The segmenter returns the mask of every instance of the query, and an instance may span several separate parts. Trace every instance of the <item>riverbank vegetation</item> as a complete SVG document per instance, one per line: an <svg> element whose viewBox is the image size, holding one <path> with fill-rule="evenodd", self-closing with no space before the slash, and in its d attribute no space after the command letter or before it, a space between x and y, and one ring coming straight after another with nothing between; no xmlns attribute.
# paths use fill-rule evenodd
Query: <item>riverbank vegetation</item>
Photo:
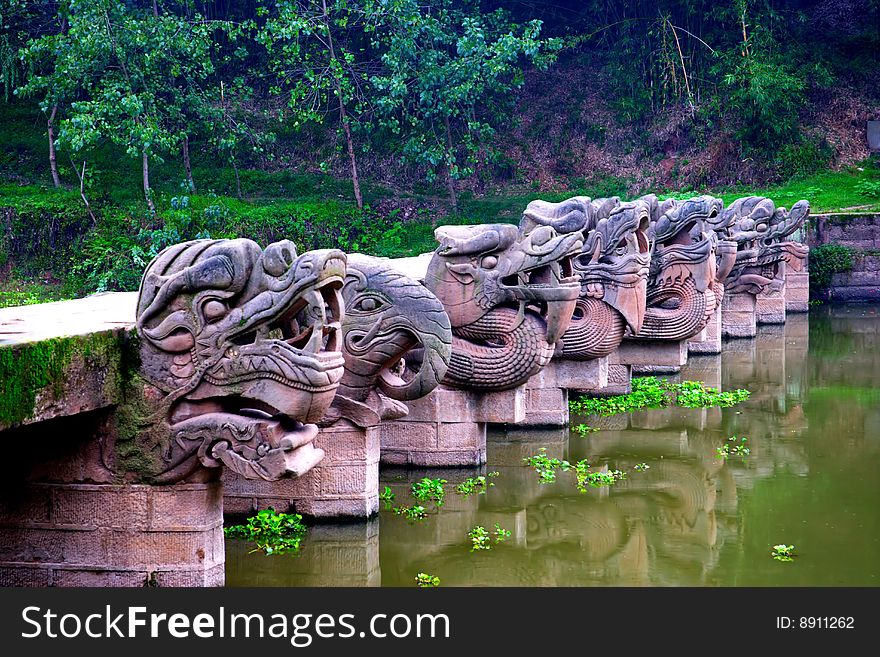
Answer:
<svg viewBox="0 0 880 657"><path fill-rule="evenodd" d="M723 6L706 1L536 2L305 0L290 3L169 0L85 3L0 1L0 222L0 303L7 305L76 296L100 290L133 290L148 259L167 244L200 236L295 240L303 249L331 246L393 257L431 251L436 224L518 220L524 204L537 197L555 201L575 194L633 197L646 192L680 196L707 191L729 200L752 192L769 196L782 206L807 197L816 211L880 210L880 172L864 141L865 120L878 117L880 5L876 0L736 0Z"/></svg>

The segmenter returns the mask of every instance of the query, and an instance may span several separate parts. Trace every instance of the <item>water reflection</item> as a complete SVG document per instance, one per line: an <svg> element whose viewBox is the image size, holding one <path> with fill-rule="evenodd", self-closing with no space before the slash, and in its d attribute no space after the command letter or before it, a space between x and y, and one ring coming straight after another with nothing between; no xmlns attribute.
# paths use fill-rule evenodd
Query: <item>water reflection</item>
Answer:
<svg viewBox="0 0 880 657"><path fill-rule="evenodd" d="M488 467L481 470L383 470L381 486L389 486L402 504L412 503L409 484L425 475L448 479L446 503L426 520L413 522L384 510L374 523L313 528L301 556L289 562L248 554L239 543L229 542L227 581L229 585L412 585L415 574L423 571L439 576L443 586L514 585L541 586L644 585L877 585L880 572L880 515L876 503L880 454L880 324L875 307L836 309L790 318L785 326L760 326L757 338L727 342L723 355L692 358L680 376L724 388L747 387L752 398L732 409L663 409L598 420L575 418L603 429L583 436L565 431L527 431L497 428L489 435ZM543 447L549 457L574 461L587 458L594 467L624 470L629 476L613 486L578 492L573 472L560 473L556 482L544 485L523 460ZM509 539L487 551L471 552L467 531L480 524L491 531L496 523L512 533ZM487 470L500 473L485 494L466 497L453 493L453 485ZM779 542L795 543L801 556L791 565L770 560L768 547ZM749 456L720 458L717 450L732 436L748 437Z"/></svg>

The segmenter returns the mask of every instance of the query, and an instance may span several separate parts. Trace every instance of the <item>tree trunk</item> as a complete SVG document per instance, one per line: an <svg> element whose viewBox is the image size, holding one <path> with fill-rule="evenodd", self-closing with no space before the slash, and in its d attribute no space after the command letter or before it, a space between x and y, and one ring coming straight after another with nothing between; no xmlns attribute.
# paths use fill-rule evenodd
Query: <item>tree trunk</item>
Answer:
<svg viewBox="0 0 880 657"><path fill-rule="evenodd" d="M54 185L58 189L61 185L57 164L54 134L54 121L57 114L57 105L54 105L47 122L49 149L49 158L50 168Z"/></svg>
<svg viewBox="0 0 880 657"><path fill-rule="evenodd" d="M232 164L235 176L236 186L236 195L239 200L242 200L239 172L235 159L232 159Z"/></svg>
<svg viewBox="0 0 880 657"><path fill-rule="evenodd" d="M190 158L188 137L184 137L182 145L182 153L186 176L190 192L195 193L196 188L193 177Z"/></svg>
<svg viewBox="0 0 880 657"><path fill-rule="evenodd" d="M452 210L453 214L457 215L458 213L457 196L455 188L455 183L451 173L451 168L448 163L445 168L448 188ZM448 116L444 118L446 132L448 153L450 157L453 152L453 147L450 124Z"/></svg>
<svg viewBox="0 0 880 657"><path fill-rule="evenodd" d="M337 95L339 105L340 119L345 135L347 144L347 148L351 166L353 187L358 209L363 209L363 201L359 181L356 158L352 136L348 118L343 98L341 85L338 79L334 75L334 83ZM336 58L332 35L329 22L326 0L322 0L324 22L327 28L328 46L330 54L331 62L336 62Z"/></svg>
<svg viewBox="0 0 880 657"><path fill-rule="evenodd" d="M144 151L142 160L143 186L145 197L148 209L151 214L155 214L155 207L152 198L149 180L149 163L147 151Z"/></svg>

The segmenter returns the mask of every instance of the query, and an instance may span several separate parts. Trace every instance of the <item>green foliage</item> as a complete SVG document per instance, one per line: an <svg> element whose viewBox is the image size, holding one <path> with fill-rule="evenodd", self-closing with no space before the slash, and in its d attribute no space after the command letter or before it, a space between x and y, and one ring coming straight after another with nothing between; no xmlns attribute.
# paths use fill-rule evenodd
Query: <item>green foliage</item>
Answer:
<svg viewBox="0 0 880 657"><path fill-rule="evenodd" d="M490 533L484 526L480 525L476 526L468 531L468 537L471 542L471 552L491 549L493 543L497 545L507 540L511 535L510 531L501 527L499 523L495 523L494 530Z"/></svg>
<svg viewBox="0 0 880 657"><path fill-rule="evenodd" d="M444 479L426 477L412 484L412 494L415 499L423 502L430 501L434 501L438 507L443 505L445 494L444 485L448 481Z"/></svg>
<svg viewBox="0 0 880 657"><path fill-rule="evenodd" d="M867 197L880 199L880 180L861 180L856 184L855 189L861 194Z"/></svg>
<svg viewBox="0 0 880 657"><path fill-rule="evenodd" d="M731 407L749 398L750 394L748 390L740 389L723 392L713 388L704 386L701 382L691 381L685 381L671 386L670 390L675 396L674 404L686 408Z"/></svg>
<svg viewBox="0 0 880 657"><path fill-rule="evenodd" d="M427 511L425 507L421 505L413 505L408 507L400 506L393 508L392 511L397 515L401 515L412 521L423 520L427 518Z"/></svg>
<svg viewBox="0 0 880 657"><path fill-rule="evenodd" d="M793 545L778 544L774 546L771 555L775 560L783 562L790 562L794 560L795 554L794 555L795 546Z"/></svg>
<svg viewBox="0 0 880 657"><path fill-rule="evenodd" d="M643 472L651 468L650 467L649 465L645 463L639 463L634 466L634 469L638 472Z"/></svg>
<svg viewBox="0 0 880 657"><path fill-rule="evenodd" d="M499 472L491 472L486 476L468 477L465 481L457 485L455 488L456 493L460 494L466 497L475 494L484 494L488 488L494 486L494 482L489 481L488 478L494 477L498 476Z"/></svg>
<svg viewBox="0 0 880 657"><path fill-rule="evenodd" d="M395 494L387 484L379 495L379 498L383 503L385 509L389 510L395 498Z"/></svg>
<svg viewBox="0 0 880 657"><path fill-rule="evenodd" d="M593 427L591 427L585 424L581 423L573 427L573 431L577 432L580 437L586 437L590 433L598 431L600 429Z"/></svg>
<svg viewBox="0 0 880 657"><path fill-rule="evenodd" d="M590 488L597 488L610 486L626 478L626 473L619 470L595 471L591 471L591 466L588 461L583 460L576 463L575 468L577 480L577 487L579 491L584 492Z"/></svg>
<svg viewBox="0 0 880 657"><path fill-rule="evenodd" d="M220 105L220 90L210 88L209 80L215 72L216 42L222 32L225 38L234 38L237 28L231 23L207 20L187 5L182 15L165 9L154 14L152 8L106 0L85 3L70 3L55 30L31 40L20 54L34 72L16 92L24 97L36 97L44 113L57 106L63 109L58 135L58 145L77 153L107 140L122 148L131 157L160 157L175 150L203 123L217 120L216 105Z"/></svg>
<svg viewBox="0 0 880 657"><path fill-rule="evenodd" d="M733 436L728 438L728 442L717 448L716 453L718 457L724 460L728 460L731 455L736 456L744 457L749 455L751 449L746 446L749 438Z"/></svg>
<svg viewBox="0 0 880 657"><path fill-rule="evenodd" d="M468 537L471 542L471 551L487 550L491 550L491 536L489 532L485 527L478 525L468 531Z"/></svg>
<svg viewBox="0 0 880 657"><path fill-rule="evenodd" d="M750 392L741 389L722 392L696 381L685 381L677 384L659 380L655 377L632 378L632 393L601 398L580 397L569 401L571 413L592 414L606 416L650 408L662 408L672 404L687 408L722 407L729 407L748 399Z"/></svg>
<svg viewBox="0 0 880 657"><path fill-rule="evenodd" d="M541 447L537 454L527 457L523 459L526 465L534 468L542 484L555 482L557 477L557 470L568 471L572 466L569 461L548 457L546 453L546 448Z"/></svg>
<svg viewBox="0 0 880 657"><path fill-rule="evenodd" d="M836 273L842 273L851 271L854 263L854 250L847 245L833 244L824 244L811 249L808 261L810 284L816 290L826 290L831 284L832 276Z"/></svg>
<svg viewBox="0 0 880 657"><path fill-rule="evenodd" d="M416 583L418 587L423 588L428 588L437 587L440 585L440 581L439 577L435 576L425 573L418 573L415 578Z"/></svg>
<svg viewBox="0 0 880 657"><path fill-rule="evenodd" d="M834 153L833 149L826 141L818 142L814 140L805 140L798 143L786 143L778 151L776 155L776 161L779 172L783 179L802 178L818 173L828 168L833 157ZM811 194L805 198L810 198Z"/></svg>
<svg viewBox="0 0 880 657"><path fill-rule="evenodd" d="M302 523L302 516L298 514L277 513L273 508L260 510L255 516L250 517L245 525L236 525L223 528L225 535L232 538L240 538L252 541L256 544L256 548L251 552L261 551L267 555L291 553L298 553L302 541L308 529Z"/></svg>
<svg viewBox="0 0 880 657"><path fill-rule="evenodd" d="M561 44L557 39L540 39L541 21L534 20L522 25L514 24L505 12L480 13L478 5L468 2L454 3L449 0L437 0L427 5L410 0L393 3L394 8L374 29L372 45L380 51L384 70L369 80L376 90L375 107L381 125L402 140L400 152L403 158L424 168L430 182L443 172L450 181L471 176L478 162L491 160L493 139L503 96L524 84L523 65L529 61L540 68L551 64Z"/></svg>

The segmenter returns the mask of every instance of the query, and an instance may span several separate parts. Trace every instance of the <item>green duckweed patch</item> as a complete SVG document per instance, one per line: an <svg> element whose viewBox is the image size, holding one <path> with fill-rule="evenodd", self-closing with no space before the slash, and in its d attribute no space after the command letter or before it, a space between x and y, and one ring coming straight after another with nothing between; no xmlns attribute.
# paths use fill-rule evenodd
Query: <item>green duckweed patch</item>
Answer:
<svg viewBox="0 0 880 657"><path fill-rule="evenodd" d="M748 399L750 394L748 390L720 391L697 381L687 381L676 383L661 380L655 377L632 378L632 393L607 397L582 397L570 400L569 405L572 414L610 416L639 410L663 408L672 405L688 408L729 407Z"/></svg>
<svg viewBox="0 0 880 657"><path fill-rule="evenodd" d="M295 554L299 552L302 541L307 531L307 527L303 524L301 515L276 512L273 508L261 510L247 520L246 524L229 526L224 528L224 534L228 537L245 539L254 542L256 546L251 552L262 552L267 555L285 554L290 553Z"/></svg>

